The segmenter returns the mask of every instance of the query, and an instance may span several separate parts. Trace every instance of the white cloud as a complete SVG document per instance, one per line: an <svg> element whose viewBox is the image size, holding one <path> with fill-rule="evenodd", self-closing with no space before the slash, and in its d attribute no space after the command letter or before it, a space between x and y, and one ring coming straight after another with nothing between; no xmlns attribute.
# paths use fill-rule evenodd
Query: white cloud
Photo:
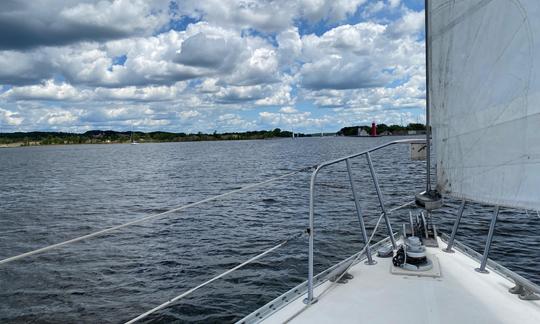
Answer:
<svg viewBox="0 0 540 324"><path fill-rule="evenodd" d="M281 65L289 66L294 63L295 59L298 59L301 54L302 48L302 41L297 28L290 28L278 34L276 39L278 44L278 54Z"/></svg>
<svg viewBox="0 0 540 324"><path fill-rule="evenodd" d="M412 38L396 39L388 37L387 26L371 22L366 22L353 25L343 25L330 30L320 36L308 35L302 38L303 44L303 57L306 62L301 68L300 73L301 82L304 87L317 90L324 89L354 89L378 87L384 86L394 79L403 77L403 71L418 63L421 56L421 44Z"/></svg>
<svg viewBox="0 0 540 324"><path fill-rule="evenodd" d="M41 46L60 46L83 41L102 41L121 38L136 35L150 35L168 22L169 13L167 0L155 0L151 1L141 0L82 1L68 0L57 0L51 1L43 0L25 1L11 0L2 2L0 6L0 49L26 49Z"/></svg>
<svg viewBox="0 0 540 324"><path fill-rule="evenodd" d="M262 106L275 106L290 105L294 105L297 99L291 94L292 90L292 85L290 84L294 81L289 77L282 77L281 82L270 85L270 89L266 97L263 98L256 101L255 104Z"/></svg>
<svg viewBox="0 0 540 324"><path fill-rule="evenodd" d="M177 62L185 65L209 68L223 68L226 70L230 70L236 63L237 59L237 55L241 50L241 41L237 38L229 38L229 39L219 36L213 36L202 33L199 33L186 39L182 42L181 49L176 60Z"/></svg>
<svg viewBox="0 0 540 324"><path fill-rule="evenodd" d="M127 34L137 33L146 34L164 25L168 22L167 6L168 2L164 0L158 1L134 0L116 0L112 1L99 1L95 3L79 3L71 7L63 7L57 17L75 25L107 27L121 30Z"/></svg>
<svg viewBox="0 0 540 324"><path fill-rule="evenodd" d="M287 2L259 1L245 1L234 0L230 1L212 0L201 1L195 0L188 0L184 1L179 1L179 9L181 13L202 18L212 24L229 28L254 28L265 31L275 31L285 28L290 25L295 13L294 4ZM281 13L278 15L274 14L277 12Z"/></svg>
<svg viewBox="0 0 540 324"><path fill-rule="evenodd" d="M276 113L268 112L264 111L259 113L259 117L262 123L269 125L273 127L283 127L291 129L308 128L314 128L318 129L323 126L327 124L331 121L331 118L327 116L320 118L315 118L311 117L311 112L283 113Z"/></svg>
<svg viewBox="0 0 540 324"><path fill-rule="evenodd" d="M328 20L331 22L336 22L344 19L349 15L354 14L358 7L367 2L366 0L322 0L324 1L316 0L301 0L297 5L300 9L300 11L304 17L311 21Z"/></svg>
<svg viewBox="0 0 540 324"><path fill-rule="evenodd" d="M424 11L417 12L415 11L405 10L401 18L389 26L389 32L394 38L403 37L417 37L418 33L423 32L425 25L425 16Z"/></svg>
<svg viewBox="0 0 540 324"><path fill-rule="evenodd" d="M179 112L179 116L183 119L189 119L197 117L201 115L198 111L193 110L189 110L187 111L183 111Z"/></svg>
<svg viewBox="0 0 540 324"><path fill-rule="evenodd" d="M396 8L401 4L401 0L388 0L389 4L389 7L392 8Z"/></svg>
<svg viewBox="0 0 540 324"><path fill-rule="evenodd" d="M246 101L250 101L262 99L270 95L272 87L270 86L255 85L251 86L232 86L223 88L217 93L215 97L219 102L226 103L234 103Z"/></svg>
<svg viewBox="0 0 540 324"><path fill-rule="evenodd" d="M220 87L216 84L218 80L214 78L206 78L198 87L198 91L202 93L215 93L219 91Z"/></svg>
<svg viewBox="0 0 540 324"><path fill-rule="evenodd" d="M225 114L221 115L217 118L216 126L222 131L232 131L232 132L240 130L247 130L252 129L257 126L251 121L246 120L238 114L230 113Z"/></svg>
<svg viewBox="0 0 540 324"><path fill-rule="evenodd" d="M0 108L0 119L3 125L18 126L23 122L24 118L18 113L7 110Z"/></svg>
<svg viewBox="0 0 540 324"><path fill-rule="evenodd" d="M215 0L200 1L196 0L179 1L179 12L183 14L203 19L215 25L228 28L245 29L254 29L265 32L278 32L283 31L291 27L295 20L304 19L312 23L316 23L322 20L332 23L342 21L356 12L358 8L367 2L366 0L302 0L280 1L250 0L233 0L229 1Z"/></svg>
<svg viewBox="0 0 540 324"><path fill-rule="evenodd" d="M299 111L293 107L288 106L286 107L282 107L279 111L279 112L287 114L297 113Z"/></svg>
<svg viewBox="0 0 540 324"><path fill-rule="evenodd" d="M0 26L19 26L21 42L0 46L0 102L4 123L21 127L84 129L92 126L114 128L138 125L143 129L161 128L177 130L180 126L187 129L250 129L279 125L316 128L322 125L344 125L371 115L380 117L386 112L404 115L404 110L421 108L424 103L424 49L420 38L423 31L423 12L410 11L403 2L394 0L375 1L357 0L297 0L281 2L259 0L207 1L179 1L177 7L165 0L58 1L48 2L39 0L32 6L14 0L15 8L0 3ZM324 111L297 111L297 103L308 106L331 108ZM197 21L177 30L166 27L182 23L187 16ZM270 110L261 112L256 120L250 120L245 112L252 109ZM372 14L382 15L390 11L392 19L370 18ZM316 34L305 30L318 30Z"/></svg>
<svg viewBox="0 0 540 324"><path fill-rule="evenodd" d="M154 102L161 101L167 101L176 100L186 88L186 82L178 82L171 86L156 86L138 87L132 86L121 88L95 88L93 95L95 100L112 100L135 101L150 101Z"/></svg>
<svg viewBox="0 0 540 324"><path fill-rule="evenodd" d="M78 121L78 117L72 112L68 111L50 111L45 114L41 119L41 120L46 121L47 124L51 126L68 125L72 124L77 121Z"/></svg>
<svg viewBox="0 0 540 324"><path fill-rule="evenodd" d="M363 16L365 17L369 17L378 13L385 9L385 5L384 1L380 0L371 3L367 5L365 11L363 12Z"/></svg>
<svg viewBox="0 0 540 324"><path fill-rule="evenodd" d="M78 89L67 83L57 84L52 80L48 80L42 84L38 85L24 86L11 88L0 96L0 98L4 98L12 100L54 100L56 101L61 100L65 101L82 100L89 97L88 92L80 92Z"/></svg>

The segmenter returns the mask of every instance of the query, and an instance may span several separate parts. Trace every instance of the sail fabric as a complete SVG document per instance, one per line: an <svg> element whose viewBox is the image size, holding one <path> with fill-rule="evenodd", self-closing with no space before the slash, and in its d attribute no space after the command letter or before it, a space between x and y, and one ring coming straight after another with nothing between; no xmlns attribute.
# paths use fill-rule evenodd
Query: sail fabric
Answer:
<svg viewBox="0 0 540 324"><path fill-rule="evenodd" d="M441 193L457 198L495 205L540 210L540 0L431 0L428 15L429 33L428 39L430 76L430 114L437 171L437 188Z"/></svg>

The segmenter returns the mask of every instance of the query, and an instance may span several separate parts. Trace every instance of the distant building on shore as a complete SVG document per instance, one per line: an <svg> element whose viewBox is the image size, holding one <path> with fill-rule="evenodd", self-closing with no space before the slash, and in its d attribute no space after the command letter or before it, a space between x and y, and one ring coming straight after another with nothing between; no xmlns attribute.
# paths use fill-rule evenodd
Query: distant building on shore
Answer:
<svg viewBox="0 0 540 324"><path fill-rule="evenodd" d="M358 129L357 136L364 137L370 136L368 132L364 129L359 127Z"/></svg>
<svg viewBox="0 0 540 324"><path fill-rule="evenodd" d="M388 131L384 131L380 133L379 136L389 136L393 135L392 132Z"/></svg>

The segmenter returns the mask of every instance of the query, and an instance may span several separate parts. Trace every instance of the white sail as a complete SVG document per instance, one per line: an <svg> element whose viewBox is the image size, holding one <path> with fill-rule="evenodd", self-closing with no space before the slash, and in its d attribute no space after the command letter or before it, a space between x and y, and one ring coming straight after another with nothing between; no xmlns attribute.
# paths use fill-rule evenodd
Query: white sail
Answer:
<svg viewBox="0 0 540 324"><path fill-rule="evenodd" d="M429 21L430 66L431 70L430 87L430 108L434 147L437 161L437 188L443 193L451 196L490 204L540 210L540 0L434 0L430 2Z"/></svg>

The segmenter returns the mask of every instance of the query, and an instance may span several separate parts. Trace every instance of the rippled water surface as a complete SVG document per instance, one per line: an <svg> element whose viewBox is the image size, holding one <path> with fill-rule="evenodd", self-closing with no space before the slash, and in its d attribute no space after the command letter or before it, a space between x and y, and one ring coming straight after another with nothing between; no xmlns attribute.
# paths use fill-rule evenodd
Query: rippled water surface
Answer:
<svg viewBox="0 0 540 324"><path fill-rule="evenodd" d="M119 323L130 319L244 261L307 227L309 171L291 177L145 223L0 266L0 322L74 322ZM329 138L316 138L245 141L175 143L132 145L82 145L0 149L0 259L196 201L324 161L360 151L396 138ZM222 279L148 318L147 322L231 322L239 319L306 279L307 269L307 238L301 237L277 251ZM345 166L340 164L323 171L319 177L316 200L316 272L321 271L363 247ZM491 258L540 284L540 218L536 213L502 209L497 227ZM408 145L399 145L372 154L387 206L392 207L410 201L414 193L423 189L424 162L410 161ZM470 204L466 210L457 238L482 252L493 208ZM378 204L365 159L359 158L352 165L368 228L371 233L379 213ZM458 204L447 200L445 208L434 214L434 221L444 233L450 231ZM409 209L391 214L392 225L397 229L408 217ZM381 239L386 230L383 225L375 239Z"/></svg>

